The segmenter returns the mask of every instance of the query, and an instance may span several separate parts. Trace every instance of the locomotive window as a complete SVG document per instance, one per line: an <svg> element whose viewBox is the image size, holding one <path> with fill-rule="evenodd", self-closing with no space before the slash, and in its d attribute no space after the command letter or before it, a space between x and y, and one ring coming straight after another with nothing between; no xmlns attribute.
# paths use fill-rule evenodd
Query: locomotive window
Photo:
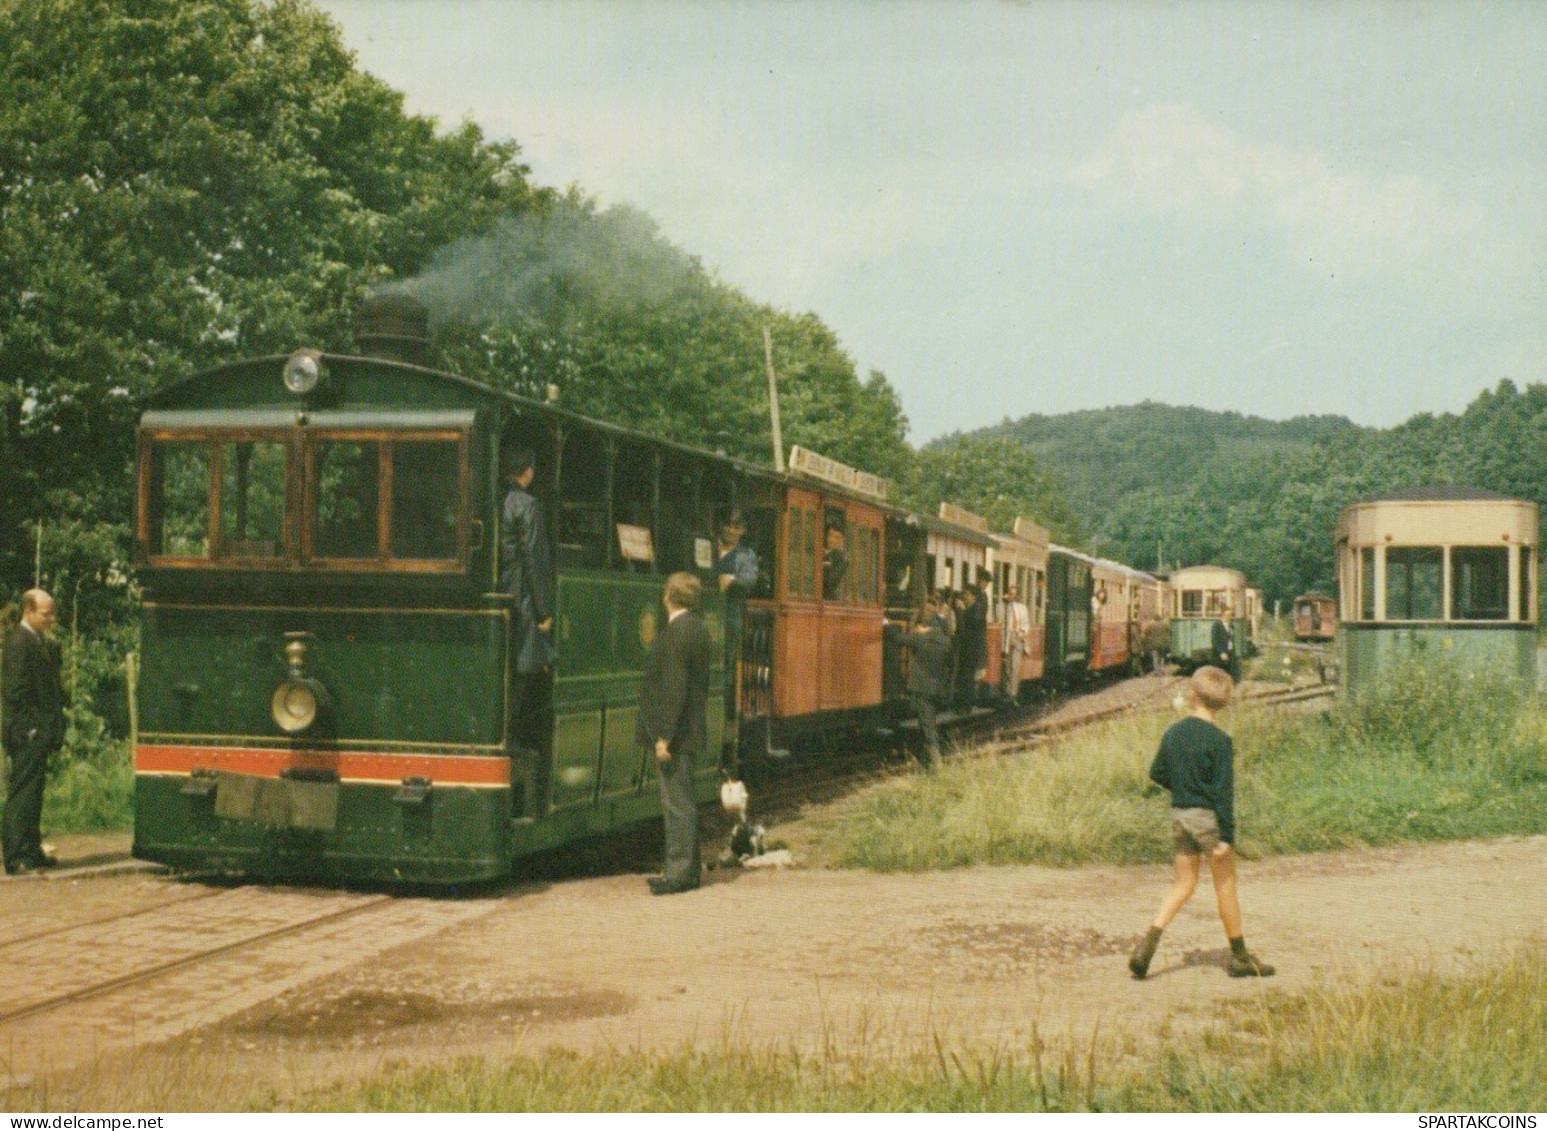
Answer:
<svg viewBox="0 0 1547 1131"><path fill-rule="evenodd" d="M1440 620L1443 616L1443 552L1440 548L1422 547L1388 548L1386 555L1386 620Z"/></svg>
<svg viewBox="0 0 1547 1131"><path fill-rule="evenodd" d="M339 440L319 440L313 449L312 488L315 493L311 549L314 557L328 559L375 559L381 557L379 508L381 468L381 445L375 441Z"/></svg>
<svg viewBox="0 0 1547 1131"><path fill-rule="evenodd" d="M1204 612L1204 594L1202 590L1181 590L1181 616L1186 617L1201 617Z"/></svg>
<svg viewBox="0 0 1547 1131"><path fill-rule="evenodd" d="M237 440L224 443L221 450L219 511L220 517L218 557L236 559L278 559L285 554L285 510L288 455L286 443L279 440Z"/></svg>
<svg viewBox="0 0 1547 1131"><path fill-rule="evenodd" d="M149 489L147 497L148 551L153 557L206 558L209 554L211 463L211 445L205 441L158 441L152 445Z"/></svg>
<svg viewBox="0 0 1547 1131"><path fill-rule="evenodd" d="M1455 547L1451 549L1452 620L1509 620L1509 547Z"/></svg>
<svg viewBox="0 0 1547 1131"><path fill-rule="evenodd" d="M391 444L391 508L390 539L391 557L399 559L420 560L455 559L458 554L458 526L461 494L459 450L455 441L400 441Z"/></svg>

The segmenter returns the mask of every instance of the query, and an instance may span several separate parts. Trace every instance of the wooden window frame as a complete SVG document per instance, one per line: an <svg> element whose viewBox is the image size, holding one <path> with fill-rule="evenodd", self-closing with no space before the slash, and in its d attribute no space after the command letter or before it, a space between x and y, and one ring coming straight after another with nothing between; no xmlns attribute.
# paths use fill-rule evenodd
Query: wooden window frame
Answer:
<svg viewBox="0 0 1547 1131"><path fill-rule="evenodd" d="M300 566L326 572L360 572L430 574L460 573L468 562L470 477L467 431L459 429L391 429L324 428L306 431L301 441L304 496L301 511ZM391 554L391 527L394 479L394 442L447 442L456 444L458 469L457 546L455 557L436 559L397 558ZM329 558L316 555L313 548L317 503L316 445L327 442L377 443L378 447L377 489L377 557Z"/></svg>
<svg viewBox="0 0 1547 1131"><path fill-rule="evenodd" d="M140 432L136 494L136 540L149 567L200 570L364 572L408 574L448 574L464 572L469 563L471 485L470 436L466 429L446 428L393 429L319 428L153 428ZM455 557L433 559L398 558L391 554L394 444L439 442L456 444L457 525ZM316 503L315 444L332 441L378 443L377 556L370 558L326 558L313 555L312 542ZM221 552L222 488L225 452L230 442L282 442L286 453L283 553L270 558L228 557ZM209 552L204 556L153 554L150 537L152 468L157 446L174 443L203 444L207 452L209 475L206 516Z"/></svg>

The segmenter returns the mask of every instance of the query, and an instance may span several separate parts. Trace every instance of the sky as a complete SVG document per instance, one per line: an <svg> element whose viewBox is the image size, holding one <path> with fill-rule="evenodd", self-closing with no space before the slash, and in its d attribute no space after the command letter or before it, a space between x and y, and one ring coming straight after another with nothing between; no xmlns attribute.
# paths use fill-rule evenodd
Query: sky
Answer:
<svg viewBox="0 0 1547 1131"><path fill-rule="evenodd" d="M1385 428L1420 412L1456 412L1499 381L1547 381L1547 2L1467 0L1169 0L314 0L339 23L361 66L405 94L407 109L517 142L534 181L647 211L668 239L758 302L816 314L835 331L862 378L878 369L900 394L914 443L1015 418L1153 401L1277 418L1326 413Z"/></svg>

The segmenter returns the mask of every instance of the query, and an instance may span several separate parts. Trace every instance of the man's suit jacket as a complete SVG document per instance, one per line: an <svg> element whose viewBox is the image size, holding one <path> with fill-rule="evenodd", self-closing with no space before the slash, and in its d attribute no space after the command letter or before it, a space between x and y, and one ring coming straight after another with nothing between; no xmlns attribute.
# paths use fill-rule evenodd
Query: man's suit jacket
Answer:
<svg viewBox="0 0 1547 1131"><path fill-rule="evenodd" d="M950 642L940 621L934 618L925 632L912 627L902 638L902 646L912 653L907 680L907 690L912 694L933 700L941 698L947 689Z"/></svg>
<svg viewBox="0 0 1547 1131"><path fill-rule="evenodd" d="M6 635L2 673L5 741L14 750L22 743L36 743L48 750L55 750L63 743L65 726L64 713L65 699L60 674L60 656L58 646L18 623Z"/></svg>
<svg viewBox="0 0 1547 1131"><path fill-rule="evenodd" d="M541 505L535 497L520 488L513 488L507 495L503 505L501 542L503 573L500 581L504 590L516 598L517 634L517 671L525 675L539 671L556 659L548 638L536 626L554 615L551 557L547 529Z"/></svg>
<svg viewBox="0 0 1547 1131"><path fill-rule="evenodd" d="M635 737L640 745L653 748L658 738L666 738L672 754L700 754L708 747L706 707L710 682L712 642L701 616L689 610L669 622L658 637L645 666Z"/></svg>

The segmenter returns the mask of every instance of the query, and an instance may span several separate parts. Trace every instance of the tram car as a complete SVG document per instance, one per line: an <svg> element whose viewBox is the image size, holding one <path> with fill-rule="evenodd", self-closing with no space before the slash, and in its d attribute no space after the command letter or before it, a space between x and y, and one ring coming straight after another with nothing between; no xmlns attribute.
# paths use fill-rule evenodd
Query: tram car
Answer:
<svg viewBox="0 0 1547 1131"><path fill-rule="evenodd" d="M1169 647L1170 627L1168 616L1170 593L1169 584L1157 576L1136 570L1138 577L1132 591L1133 604L1130 623L1137 669L1154 672L1162 667Z"/></svg>
<svg viewBox="0 0 1547 1131"><path fill-rule="evenodd" d="M1089 673L1092 651L1094 582L1092 570L1094 559L1080 552L1055 544L1049 544L1044 679L1053 686L1068 686L1083 681Z"/></svg>
<svg viewBox="0 0 1547 1131"><path fill-rule="evenodd" d="M1092 587L1092 639L1089 663L1089 669L1094 675L1127 669L1131 663L1133 642L1130 629L1132 610L1132 592L1136 587L1139 575L1127 567L1112 561L1096 558L1091 561Z"/></svg>
<svg viewBox="0 0 1547 1131"><path fill-rule="evenodd" d="M385 300L370 305L359 357L305 350L225 365L151 396L139 416L136 551L145 590L135 744L135 855L178 868L224 870L274 877L451 883L503 876L517 858L659 815L655 765L632 741L641 669L660 620L661 578L678 569L710 576L716 513L740 507L765 572L747 605L741 655L714 670L709 715L712 746L762 753L810 732L882 711L883 533L896 515L879 480L808 455L786 475L660 440L473 383L423 364L423 308ZM535 483L554 552L556 678L541 750L520 746L512 694L512 598L499 588L503 458L517 448L536 453ZM706 758L694 787L700 801L714 798L726 767ZM823 547L838 543L848 566L835 584L824 575ZM705 616L717 641L724 631L718 590L706 586Z"/></svg>
<svg viewBox="0 0 1547 1131"><path fill-rule="evenodd" d="M1529 688L1535 687L1539 536L1537 504L1471 488L1446 487L1409 490L1347 507L1339 517L1335 538L1339 592L1339 647L1343 684L1352 696L1364 695L1408 662L1434 656L1463 670L1504 672Z"/></svg>
<svg viewBox="0 0 1547 1131"><path fill-rule="evenodd" d="M940 502L937 515L917 520L925 533L925 579L930 592L960 594L969 587L980 587L990 617L996 604L990 561L997 539L990 533L988 520L950 502ZM1000 638L998 624L990 624L987 645L990 671L977 686L977 699L983 698L986 683L992 683L997 673L997 654Z"/></svg>
<svg viewBox="0 0 1547 1131"><path fill-rule="evenodd" d="M1293 628L1295 640L1303 642L1326 642L1335 638L1338 620L1336 599L1324 593L1314 592L1297 596L1293 602Z"/></svg>
<svg viewBox="0 0 1547 1131"><path fill-rule="evenodd" d="M1252 654L1251 623L1244 575L1239 570L1213 565L1198 565L1175 570L1169 576L1171 628L1169 646L1169 657L1185 670L1218 661L1212 649L1212 625L1222 617L1229 622L1237 655L1244 657Z"/></svg>
<svg viewBox="0 0 1547 1131"><path fill-rule="evenodd" d="M1019 687L1032 687L1044 677L1045 659L1049 535L1047 530L1029 519L1017 517L1009 533L995 533L995 545L990 549L994 591L1000 598L993 603L989 662L991 683L1002 687L1003 663L1016 663L1019 668ZM1029 613L1029 632L1019 655L1005 655L1002 637L1008 620L1007 600L1013 589Z"/></svg>

